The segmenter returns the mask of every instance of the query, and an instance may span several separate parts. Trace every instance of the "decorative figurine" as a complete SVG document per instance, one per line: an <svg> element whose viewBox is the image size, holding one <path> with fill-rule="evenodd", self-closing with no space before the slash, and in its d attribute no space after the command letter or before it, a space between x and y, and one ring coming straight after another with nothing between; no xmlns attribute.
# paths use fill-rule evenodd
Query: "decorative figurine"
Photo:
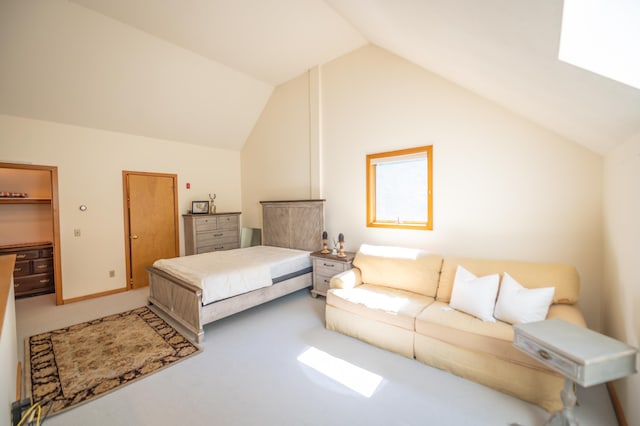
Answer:
<svg viewBox="0 0 640 426"><path fill-rule="evenodd" d="M326 231L323 231L322 236L323 244L323 248L321 252L321 253L326 254L330 253L329 252L327 245L327 241L328 235Z"/></svg>
<svg viewBox="0 0 640 426"><path fill-rule="evenodd" d="M215 197L216 199L216 194L214 193L212 198L211 193L209 193L210 203L210 214L215 214L216 212L216 207L214 203Z"/></svg>
<svg viewBox="0 0 640 426"><path fill-rule="evenodd" d="M332 255L337 255L338 251L338 245L334 237L333 242L333 248L331 252Z"/></svg>
<svg viewBox="0 0 640 426"><path fill-rule="evenodd" d="M336 256L341 257L346 257L346 255L344 252L344 236L341 232L338 236L339 246L340 246L338 255Z"/></svg>

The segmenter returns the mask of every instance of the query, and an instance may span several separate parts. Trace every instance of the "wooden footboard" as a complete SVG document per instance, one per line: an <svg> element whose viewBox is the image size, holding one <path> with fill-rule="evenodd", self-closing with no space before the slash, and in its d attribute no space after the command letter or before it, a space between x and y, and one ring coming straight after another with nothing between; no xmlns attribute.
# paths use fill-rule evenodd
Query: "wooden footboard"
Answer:
<svg viewBox="0 0 640 426"><path fill-rule="evenodd" d="M149 274L149 302L189 331L195 334L195 338L197 342L201 341L203 336L202 307L202 290L184 281L170 275L154 267L146 267Z"/></svg>
<svg viewBox="0 0 640 426"><path fill-rule="evenodd" d="M201 342L204 335L203 326L209 323L294 292L312 286L312 273L301 275L266 287L225 299L203 306L201 289L172 276L158 269L148 266L150 293L149 302L189 331L193 333L196 341Z"/></svg>

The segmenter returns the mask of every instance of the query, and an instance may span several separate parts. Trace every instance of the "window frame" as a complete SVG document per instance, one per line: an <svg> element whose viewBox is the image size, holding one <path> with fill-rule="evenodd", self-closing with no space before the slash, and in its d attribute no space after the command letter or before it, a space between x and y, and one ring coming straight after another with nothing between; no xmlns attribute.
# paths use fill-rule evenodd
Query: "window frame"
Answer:
<svg viewBox="0 0 640 426"><path fill-rule="evenodd" d="M366 226L373 228L409 229L420 230L433 230L433 145L418 147L366 155ZM427 168L427 222L396 222L376 220L376 165L382 159L389 159L391 162L393 158L425 153L426 154Z"/></svg>

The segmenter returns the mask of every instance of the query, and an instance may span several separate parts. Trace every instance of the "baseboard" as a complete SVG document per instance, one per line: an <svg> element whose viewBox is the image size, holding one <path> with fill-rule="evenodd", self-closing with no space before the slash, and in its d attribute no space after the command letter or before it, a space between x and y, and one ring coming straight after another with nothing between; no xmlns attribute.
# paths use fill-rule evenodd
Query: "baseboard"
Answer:
<svg viewBox="0 0 640 426"><path fill-rule="evenodd" d="M66 304L78 302L95 298L116 294L121 293L128 291L128 288L122 288L118 289L112 290L107 291L74 298L66 299L63 300L62 304Z"/></svg>
<svg viewBox="0 0 640 426"><path fill-rule="evenodd" d="M618 397L618 395L613 382L607 382L606 386L608 391L619 426L628 426L624 413L622 406Z"/></svg>

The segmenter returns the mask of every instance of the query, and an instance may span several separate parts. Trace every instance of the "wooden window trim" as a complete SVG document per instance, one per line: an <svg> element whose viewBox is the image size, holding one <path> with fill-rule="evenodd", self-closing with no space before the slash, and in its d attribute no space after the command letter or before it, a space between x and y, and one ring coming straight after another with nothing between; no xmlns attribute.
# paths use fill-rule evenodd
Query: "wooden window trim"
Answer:
<svg viewBox="0 0 640 426"><path fill-rule="evenodd" d="M366 219L367 227L378 228L406 229L423 230L433 230L433 146L425 146L366 155ZM380 221L376 220L376 190L375 186L376 178L376 169L374 161L383 158L396 157L418 153L426 153L427 159L427 184L428 188L427 207L427 222L407 222L399 223L387 221Z"/></svg>

